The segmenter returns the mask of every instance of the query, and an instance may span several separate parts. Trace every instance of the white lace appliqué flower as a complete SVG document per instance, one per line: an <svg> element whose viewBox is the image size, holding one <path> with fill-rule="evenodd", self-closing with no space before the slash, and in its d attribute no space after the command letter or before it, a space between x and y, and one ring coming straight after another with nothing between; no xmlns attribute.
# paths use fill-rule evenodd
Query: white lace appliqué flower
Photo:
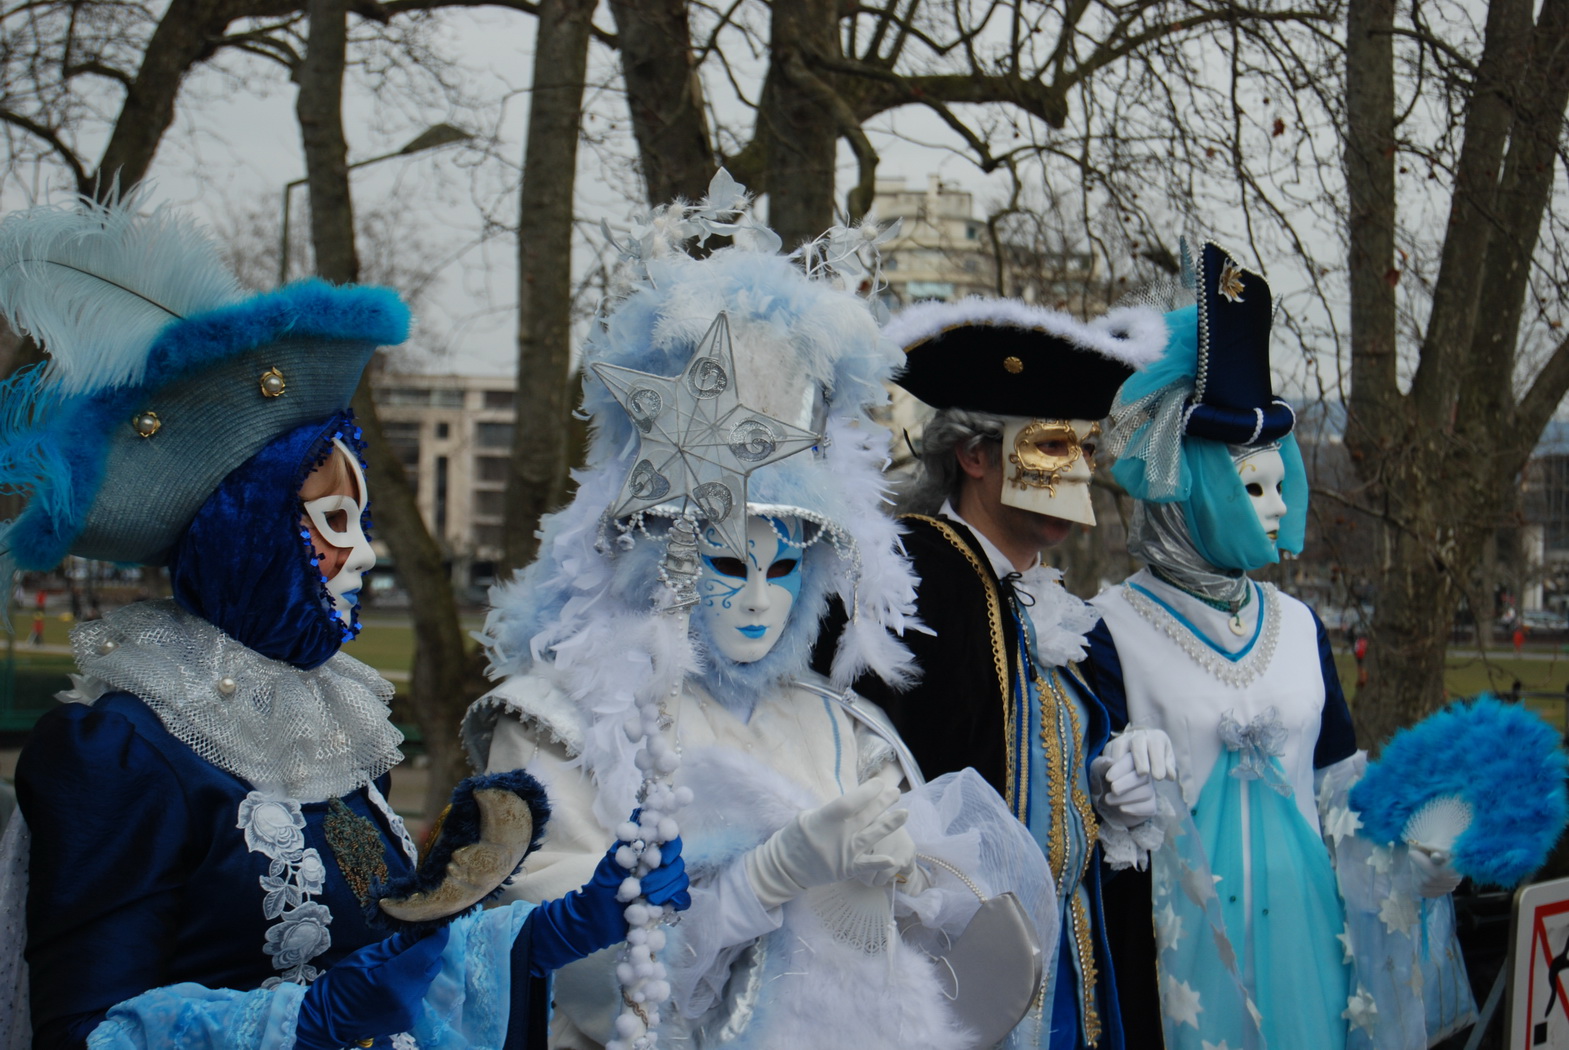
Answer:
<svg viewBox="0 0 1569 1050"><path fill-rule="evenodd" d="M320 974L309 962L323 953L332 945L328 928L333 916L327 907L310 899L324 892L326 868L316 848L305 848L304 829L306 823L299 804L295 799L271 797L252 790L240 804L236 826L242 830L249 850L269 857L269 872L258 880L264 894L262 908L265 918L279 920L267 930L264 950L281 973L264 983L269 988L283 982L308 983Z"/></svg>
<svg viewBox="0 0 1569 1050"><path fill-rule="evenodd" d="M241 803L237 826L244 831L247 848L253 852L261 852L271 858L279 858L298 853L304 846L303 832L305 821L299 803L292 799L272 799L252 790Z"/></svg>

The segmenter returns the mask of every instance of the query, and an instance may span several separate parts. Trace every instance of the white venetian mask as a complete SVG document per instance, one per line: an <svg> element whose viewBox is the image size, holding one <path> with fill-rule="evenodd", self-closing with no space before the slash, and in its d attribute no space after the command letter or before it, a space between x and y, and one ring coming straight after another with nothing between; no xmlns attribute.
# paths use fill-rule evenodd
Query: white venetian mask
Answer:
<svg viewBox="0 0 1569 1050"><path fill-rule="evenodd" d="M752 663L764 657L776 646L800 591L803 525L797 517L769 518L754 516L747 518L745 558L737 558L713 529L701 529L698 545L703 565L698 582L702 608L718 653L737 663Z"/></svg>
<svg viewBox="0 0 1569 1050"><path fill-rule="evenodd" d="M304 510L312 525L326 543L349 551L347 561L327 580L327 589L332 596L336 613L347 623L358 600L364 573L375 565L376 556L362 527L362 513L367 495L366 483L356 455L340 440L334 438L335 455L341 456L346 463L353 495L336 493L303 502Z"/></svg>
<svg viewBox="0 0 1569 1050"><path fill-rule="evenodd" d="M1243 484L1262 528L1272 542L1277 541L1281 522L1288 510L1283 498L1284 462L1278 448L1271 446L1245 456L1236 462L1237 473Z"/></svg>

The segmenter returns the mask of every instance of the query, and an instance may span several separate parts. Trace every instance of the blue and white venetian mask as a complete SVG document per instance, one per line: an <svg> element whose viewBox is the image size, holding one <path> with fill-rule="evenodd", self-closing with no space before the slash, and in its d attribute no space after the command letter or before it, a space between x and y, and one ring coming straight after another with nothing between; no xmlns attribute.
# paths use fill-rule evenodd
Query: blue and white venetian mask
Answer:
<svg viewBox="0 0 1569 1050"><path fill-rule="evenodd" d="M775 647L788 621L802 584L803 522L797 517L751 517L747 521L745 557L738 558L713 528L702 528L699 539L702 568L698 583L703 615L708 617L710 634L720 655L742 665L760 660Z"/></svg>

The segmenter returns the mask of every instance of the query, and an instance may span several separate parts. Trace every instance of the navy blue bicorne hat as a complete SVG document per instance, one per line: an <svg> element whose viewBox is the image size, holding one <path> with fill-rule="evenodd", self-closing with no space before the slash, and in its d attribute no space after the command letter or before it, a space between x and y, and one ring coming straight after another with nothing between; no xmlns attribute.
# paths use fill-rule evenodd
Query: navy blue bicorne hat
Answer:
<svg viewBox="0 0 1569 1050"><path fill-rule="evenodd" d="M1187 434L1235 445L1254 446L1275 442L1291 432L1296 418L1288 404L1273 395L1270 372L1269 345L1274 306L1269 286L1263 276L1242 267L1226 250L1209 241L1201 249L1197 275L1198 353L1192 403L1189 408L1185 428Z"/></svg>

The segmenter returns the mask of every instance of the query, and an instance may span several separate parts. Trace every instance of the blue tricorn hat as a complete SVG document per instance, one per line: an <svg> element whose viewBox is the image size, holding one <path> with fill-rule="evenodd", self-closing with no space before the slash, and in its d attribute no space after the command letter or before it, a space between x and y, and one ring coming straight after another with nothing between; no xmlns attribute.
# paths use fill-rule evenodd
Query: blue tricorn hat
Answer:
<svg viewBox="0 0 1569 1050"><path fill-rule="evenodd" d="M1269 286L1263 276L1242 267L1227 251L1210 241L1201 248L1197 275L1198 354L1192 403L1187 416L1185 433L1234 445L1252 446L1273 443L1292 431L1295 418L1290 406L1273 395L1269 363L1269 345L1274 306Z"/></svg>
<svg viewBox="0 0 1569 1050"><path fill-rule="evenodd" d="M46 363L20 371L0 386L0 490L26 494L29 502L18 518L0 525L0 560L25 569L48 569L69 553L125 563L162 564L178 537L222 479L278 435L344 411L373 352L406 339L410 314L395 292L380 287L334 287L315 279L247 298L224 265L215 244L192 224L166 210L139 213L140 194L117 201L30 209L0 221L0 310L14 329L32 335L51 355Z"/></svg>

